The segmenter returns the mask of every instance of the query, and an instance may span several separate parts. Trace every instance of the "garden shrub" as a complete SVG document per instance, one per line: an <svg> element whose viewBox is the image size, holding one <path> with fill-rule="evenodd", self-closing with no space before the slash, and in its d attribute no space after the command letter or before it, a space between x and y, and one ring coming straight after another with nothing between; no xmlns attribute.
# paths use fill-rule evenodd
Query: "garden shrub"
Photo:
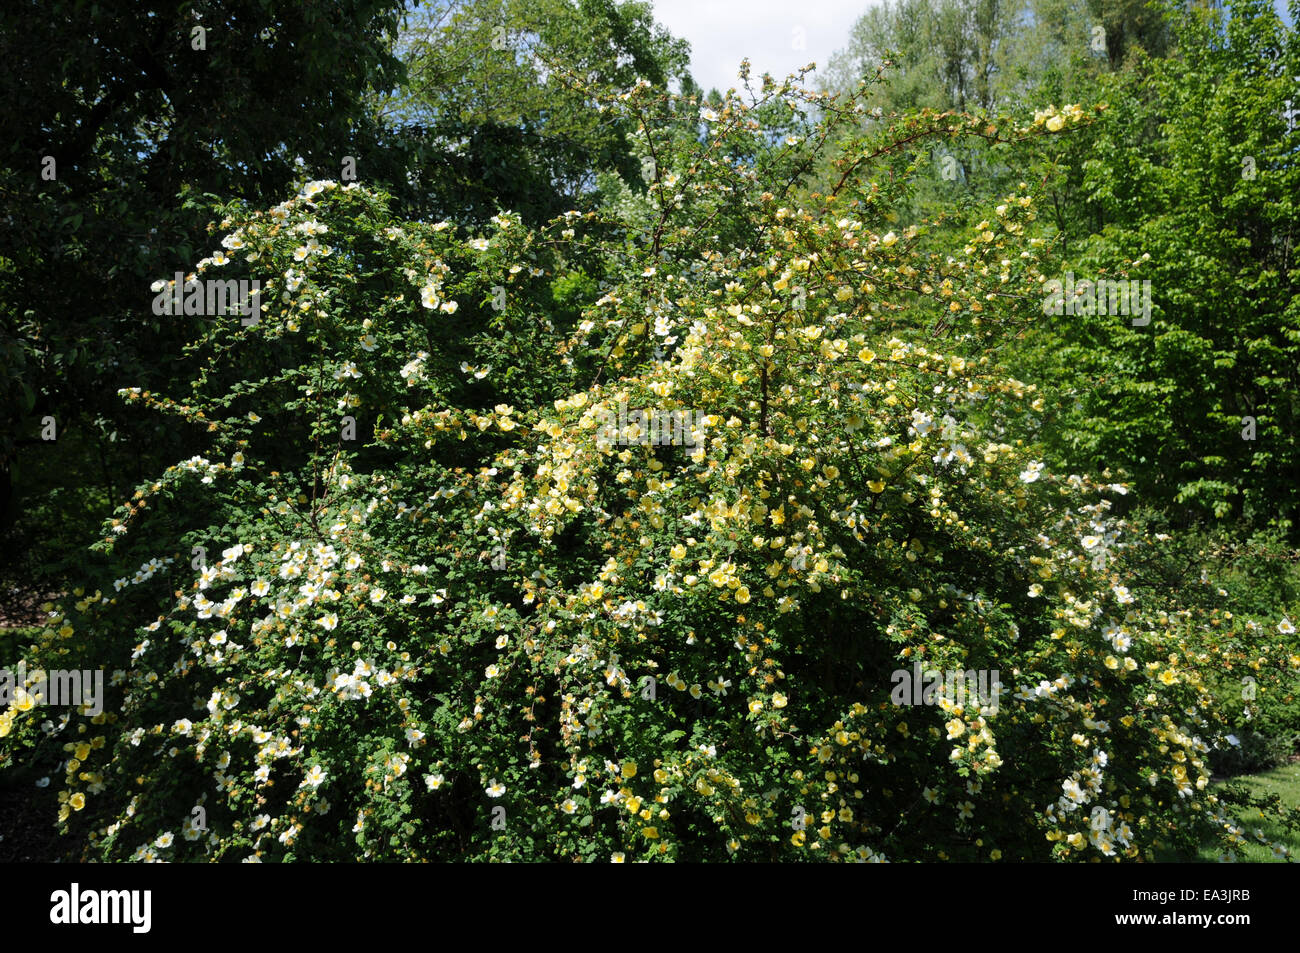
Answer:
<svg viewBox="0 0 1300 953"><path fill-rule="evenodd" d="M809 157L856 120L852 102L822 103L828 118L809 136L773 140L754 115L798 106L799 91L768 85L763 106L701 109L699 142L655 138L660 111L696 107L633 89L607 108L630 110L659 159L645 200L651 213L628 223L575 212L534 231L504 212L480 235L446 224L392 221L383 195L357 185L314 180L274 210L227 209L222 246L195 273L266 279L258 323L219 316L191 352L193 392L168 396L127 388L123 398L206 432L210 449L142 485L97 546L116 568L54 607L24 660L32 671L78 666L112 673L104 713L50 720L24 695L0 717L0 762L11 771L48 737L66 751L58 820L78 857L112 860L1095 860L1151 857L1158 844L1244 838L1208 790L1210 750L1225 730L1203 658L1183 647L1201 614L1138 597L1132 559L1142 541L1112 509L1128 488L1108 478L1049 472L1029 439L1041 397L988 356L990 344L1040 307L1034 195L1023 183L972 230L962 257L926 254L924 224L895 221L906 176L881 176L899 142L967 126L1013 143L1087 121L1075 107L998 128L982 117L927 116L848 140L840 184L806 208L786 201ZM923 670L996 672L999 698L895 705L893 672ZM623 408L700 413L673 439L650 444L643 429L608 430Z"/></svg>

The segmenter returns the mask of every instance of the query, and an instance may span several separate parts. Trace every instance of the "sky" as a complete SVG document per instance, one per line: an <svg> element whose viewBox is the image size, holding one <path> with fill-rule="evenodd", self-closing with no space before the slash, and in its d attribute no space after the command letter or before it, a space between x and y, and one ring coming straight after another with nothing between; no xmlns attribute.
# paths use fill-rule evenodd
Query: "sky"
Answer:
<svg viewBox="0 0 1300 953"><path fill-rule="evenodd" d="M656 19L674 35L688 40L692 48L692 75L706 92L713 86L724 92L727 87L741 84L736 74L740 60L747 55L751 61L751 78L756 89L763 70L781 78L811 61L816 63L821 76L832 54L844 46L854 21L880 0L652 0ZM1275 0L1275 9L1289 23L1284 0Z"/></svg>
<svg viewBox="0 0 1300 953"><path fill-rule="evenodd" d="M831 55L844 45L853 23L878 0L652 0L656 19L674 35L688 40L692 48L692 75L706 92L713 86L724 92L730 86L741 86L736 74L741 58L750 57L752 83L757 89L762 72L769 71L778 79L813 61L822 75Z"/></svg>

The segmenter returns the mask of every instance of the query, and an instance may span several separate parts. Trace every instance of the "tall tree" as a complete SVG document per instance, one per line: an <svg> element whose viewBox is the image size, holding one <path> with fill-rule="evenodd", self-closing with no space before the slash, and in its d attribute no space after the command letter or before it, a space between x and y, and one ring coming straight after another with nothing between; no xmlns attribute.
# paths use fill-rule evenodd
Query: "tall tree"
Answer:
<svg viewBox="0 0 1300 953"><path fill-rule="evenodd" d="M1060 455L1087 467L1122 466L1132 471L1148 499L1199 513L1294 520L1300 453L1300 349L1300 267L1295 250L1300 228L1300 133L1292 110L1300 77L1300 40L1264 0L1235 0L1226 18L1216 11L1200 11L1188 18L1172 5L1164 7L1178 33L1178 55L1152 60L1116 85L1108 121L1098 128L1080 191L1102 225L1064 261L1081 280L1126 267L1151 284L1151 323L1135 327L1129 319L1096 313L1046 319L1042 335L1045 375L1063 382L1047 428Z"/></svg>
<svg viewBox="0 0 1300 953"><path fill-rule="evenodd" d="M169 365L156 359L198 332L194 318L159 317L151 313L151 281L186 267L206 242L204 209L184 206L182 193L271 201L287 187L298 159L312 168L335 171L371 139L364 91L393 86L401 77L400 64L389 49L403 10L400 0L207 0L137 4L15 0L0 6L0 95L6 104L0 119L0 326L0 508L13 534L5 553L32 552L59 529L28 520L47 490L32 483L38 466L73 493L69 478L110 498L124 490L152 452L175 453L183 446L175 434L121 414L115 392L125 374L149 387L168 379ZM37 436L46 417L54 421L54 443ZM10 491L19 495L32 491L19 512Z"/></svg>
<svg viewBox="0 0 1300 953"><path fill-rule="evenodd" d="M597 104L598 93L628 89L641 80L662 91L675 81L689 91L688 46L655 23L649 3L606 0L447 0L412 11L396 49L409 68L410 82L377 102L376 109L388 129L389 157L409 170L404 189L398 168L390 174L409 210L424 217L483 222L502 208L514 209L532 224L581 205L592 194L599 171L617 170L626 181L640 181L643 174L629 143L630 124Z"/></svg>

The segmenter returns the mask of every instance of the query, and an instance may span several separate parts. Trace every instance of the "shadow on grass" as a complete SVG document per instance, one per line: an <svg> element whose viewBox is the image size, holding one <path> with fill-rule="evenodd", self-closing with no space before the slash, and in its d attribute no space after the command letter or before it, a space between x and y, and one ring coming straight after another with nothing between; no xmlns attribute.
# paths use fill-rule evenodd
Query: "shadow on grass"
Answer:
<svg viewBox="0 0 1300 953"><path fill-rule="evenodd" d="M1256 843L1252 835L1258 830L1271 842L1284 845L1289 849L1292 859L1300 858L1300 833L1288 830L1273 817L1265 816L1262 811L1233 806L1231 813L1246 832L1247 842L1237 848L1237 863L1285 863L1286 859L1276 857L1268 847ZM1300 809L1300 757L1284 765L1259 773L1216 780L1211 783L1211 790L1222 790L1228 785L1241 785L1253 796L1277 795L1285 807L1293 810ZM1172 850L1156 851L1156 861L1167 863L1218 863L1220 852L1216 845L1203 845L1194 856Z"/></svg>

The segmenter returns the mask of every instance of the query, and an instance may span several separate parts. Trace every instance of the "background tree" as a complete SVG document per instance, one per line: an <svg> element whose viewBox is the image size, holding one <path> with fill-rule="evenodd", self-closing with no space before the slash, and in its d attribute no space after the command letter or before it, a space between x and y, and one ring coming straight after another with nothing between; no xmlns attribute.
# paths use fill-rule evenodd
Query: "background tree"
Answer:
<svg viewBox="0 0 1300 953"><path fill-rule="evenodd" d="M1300 186L1300 131L1287 113L1300 75L1300 45L1266 2L1230 3L1230 19L1208 10L1177 20L1178 55L1142 61L1113 85L1112 105L1082 166L1086 217L1066 216L1059 228L1076 233L1095 225L1083 243L1064 245L1063 267L1089 278L1138 262L1132 276L1150 280L1154 305L1149 327L1105 315L1045 318L1041 328L1041 378L1062 383L1043 431L1062 458L1088 468L1121 466L1133 473L1145 499L1168 508L1180 523L1199 517L1249 516L1255 524L1290 525L1296 504L1300 377L1300 266L1296 258Z"/></svg>
<svg viewBox="0 0 1300 953"><path fill-rule="evenodd" d="M390 160L402 164L381 177L415 216L481 223L505 207L520 213L529 224L538 224L569 209L591 209L598 173L616 170L626 182L641 182L644 172L631 151L627 121L599 105L599 96L613 89L625 89L642 80L663 91L674 82L689 92L688 47L655 23L649 3L608 0L449 0L413 10L395 50L409 69L410 81L373 104L391 147Z"/></svg>
<svg viewBox="0 0 1300 953"><path fill-rule="evenodd" d="M114 396L123 374L150 388L171 382L174 365L158 356L175 352L200 331L194 318L154 316L150 282L188 268L207 241L207 194L271 203L295 173L295 161L338 172L345 156L362 153L374 130L364 106L367 88L387 89L401 78L400 64L388 49L403 8L396 0L178 2L132 6L57 0L7 3L0 12L0 94L7 104L0 123L0 329L0 521L4 534L0 587L45 575L52 583L84 557L65 530L75 536L159 460L184 456L187 443L176 431L122 412ZM54 418L57 440L41 440L41 420Z"/></svg>

